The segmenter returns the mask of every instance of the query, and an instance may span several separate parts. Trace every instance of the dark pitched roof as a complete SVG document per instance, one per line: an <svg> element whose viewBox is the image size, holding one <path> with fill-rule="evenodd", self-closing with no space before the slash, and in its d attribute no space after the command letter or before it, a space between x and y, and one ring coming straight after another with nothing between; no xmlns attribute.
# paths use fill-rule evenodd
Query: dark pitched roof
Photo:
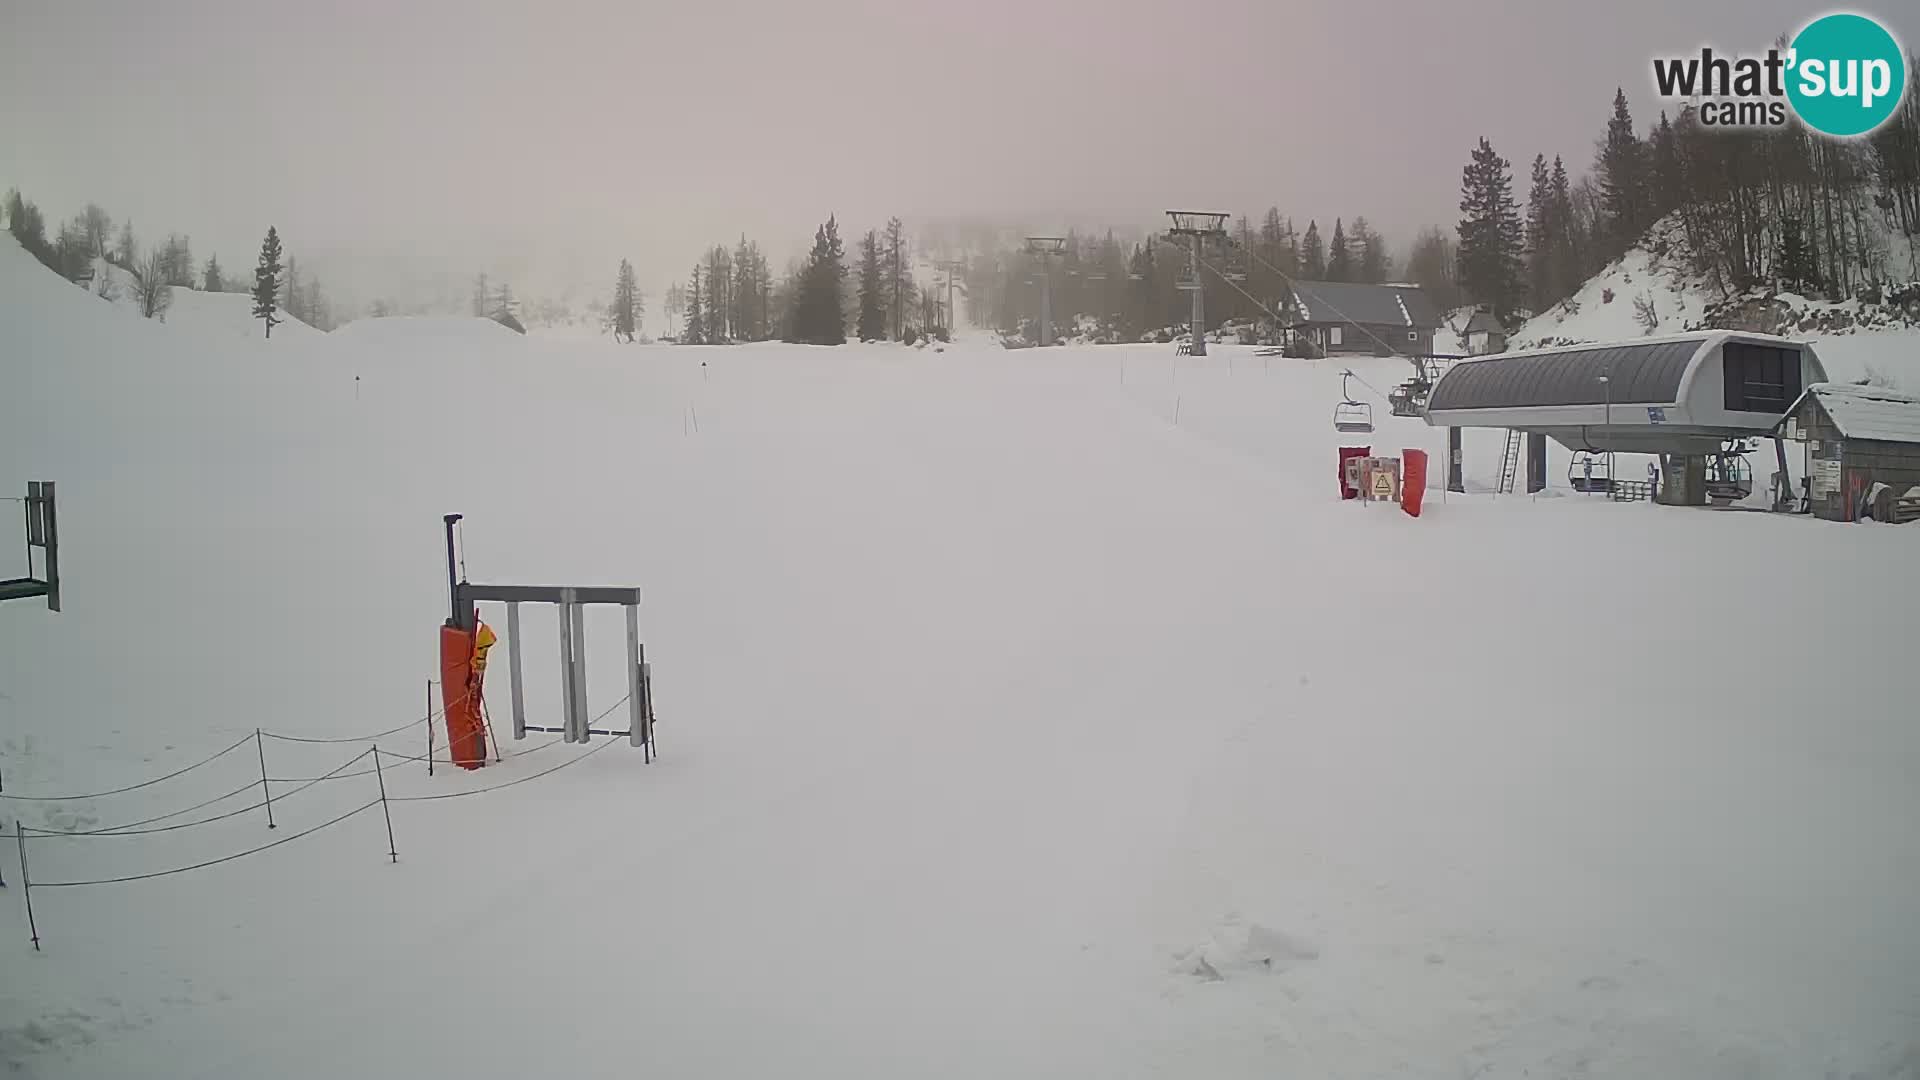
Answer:
<svg viewBox="0 0 1920 1080"><path fill-rule="evenodd" d="M1294 306L1304 322L1406 326L1427 329L1438 328L1442 321L1436 308L1418 286L1306 281L1295 281L1293 287Z"/></svg>
<svg viewBox="0 0 1920 1080"><path fill-rule="evenodd" d="M1461 332L1468 334L1482 332L1487 332L1505 334L1505 328L1492 312L1484 310L1476 310Z"/></svg>
<svg viewBox="0 0 1920 1080"><path fill-rule="evenodd" d="M1454 364L1431 393L1428 410L1497 409L1547 406L1640 403L1676 403L1685 371L1704 341L1701 336L1681 339L1500 355ZM1610 376L1611 387L1599 383L1602 374Z"/></svg>

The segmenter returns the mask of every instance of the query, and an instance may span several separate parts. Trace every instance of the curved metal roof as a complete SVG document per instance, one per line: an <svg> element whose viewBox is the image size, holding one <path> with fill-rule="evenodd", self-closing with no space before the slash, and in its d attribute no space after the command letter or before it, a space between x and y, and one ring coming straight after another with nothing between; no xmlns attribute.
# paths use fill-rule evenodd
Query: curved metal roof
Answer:
<svg viewBox="0 0 1920 1080"><path fill-rule="evenodd" d="M1705 337L1497 355L1455 364L1433 389L1428 405L1429 412L1472 409L1503 409L1570 405L1629 404L1669 404L1678 402L1683 377L1692 359L1709 340ZM1602 385L1598 377L1608 375L1611 385Z"/></svg>

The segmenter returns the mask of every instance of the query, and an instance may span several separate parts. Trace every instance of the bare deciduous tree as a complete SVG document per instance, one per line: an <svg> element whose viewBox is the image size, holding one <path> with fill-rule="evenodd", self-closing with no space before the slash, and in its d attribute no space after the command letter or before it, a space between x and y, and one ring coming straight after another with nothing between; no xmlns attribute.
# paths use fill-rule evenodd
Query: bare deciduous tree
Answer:
<svg viewBox="0 0 1920 1080"><path fill-rule="evenodd" d="M166 251L154 251L149 254L143 266L136 271L134 277L134 297L141 314L147 318L163 317L171 301L171 286L167 277L171 266Z"/></svg>

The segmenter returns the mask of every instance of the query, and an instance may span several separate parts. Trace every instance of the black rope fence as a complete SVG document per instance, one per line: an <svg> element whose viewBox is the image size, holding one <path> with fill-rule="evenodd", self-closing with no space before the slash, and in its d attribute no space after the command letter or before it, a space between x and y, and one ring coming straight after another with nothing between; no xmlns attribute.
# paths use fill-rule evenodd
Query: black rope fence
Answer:
<svg viewBox="0 0 1920 1080"><path fill-rule="evenodd" d="M28 802L74 801L107 797L144 789L185 775L220 759L249 742L261 738L287 742L310 744L341 744L370 742L435 720L445 715L449 706L444 705L423 717L411 720L399 726L368 735L334 738L322 738L284 735L260 729L213 754L165 775L127 786L103 791L79 794L39 795L0 791L0 799ZM462 703L471 695L469 690L453 701L451 707ZM285 782L301 782L299 777ZM191 809L175 812L187 813Z"/></svg>
<svg viewBox="0 0 1920 1080"><path fill-rule="evenodd" d="M31 887L37 889L74 887L134 882L185 873L230 862L280 846L316 833L381 804L382 800L377 798L310 828L243 851L185 866L145 873L108 878L44 882L33 882ZM37 831L29 828L24 834L29 838Z"/></svg>
<svg viewBox="0 0 1920 1080"><path fill-rule="evenodd" d="M225 820L256 810L264 809L271 802L281 802L310 788L323 781L357 776L372 775L376 770L370 769L344 774L340 771L370 756L374 751L369 749L344 762L330 773L308 779L292 790L214 816L153 828L140 828L130 825L88 830L52 830L36 827L29 828L31 834L52 837L104 837L146 835L175 831ZM239 791L260 787L262 781L254 781ZM236 792L222 798L230 798Z"/></svg>
<svg viewBox="0 0 1920 1080"><path fill-rule="evenodd" d="M414 796L391 796L389 801L398 802L436 801L471 796L505 789L550 775L595 755L618 742L618 738L610 738L592 749L539 772L496 785L463 791Z"/></svg>
<svg viewBox="0 0 1920 1080"><path fill-rule="evenodd" d="M33 889L66 888L132 883L183 874L233 862L313 835L380 805L386 820L390 859L398 861L389 806L394 802L424 802L468 797L502 790L549 776L597 754L618 742L618 737L608 737L596 747L536 772L501 783L468 790L398 797L386 791L381 759L418 760L417 756L389 753L374 745L337 766L332 772L303 781L298 788L271 797L268 777L191 808L124 825L92 830L57 830L36 828L17 821L15 827L26 911L35 949L41 946L32 899ZM310 827L237 852L168 869L106 877L33 882L26 843L30 839L143 836L192 828L268 808L324 781L370 774L379 778L379 796ZM211 806L257 786L264 788L261 801L209 817L149 828L145 826ZM593 718L589 725L603 720L631 699L628 694ZM371 756L375 766L370 770L346 771ZM546 749L561 740L552 740L533 749ZM245 744L243 740L223 753Z"/></svg>
<svg viewBox="0 0 1920 1080"><path fill-rule="evenodd" d="M123 787L94 793L57 795L24 795L8 792L0 792L0 798L22 801L70 801L105 797L147 788L184 775L223 757L244 745L255 740L255 734L248 734L236 742L204 759L165 775Z"/></svg>

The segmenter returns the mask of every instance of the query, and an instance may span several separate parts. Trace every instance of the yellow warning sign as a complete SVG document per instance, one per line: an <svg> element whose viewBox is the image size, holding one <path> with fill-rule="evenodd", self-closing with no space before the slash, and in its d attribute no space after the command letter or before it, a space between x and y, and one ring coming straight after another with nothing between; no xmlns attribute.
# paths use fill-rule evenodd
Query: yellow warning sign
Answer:
<svg viewBox="0 0 1920 1080"><path fill-rule="evenodd" d="M1383 501L1391 501L1393 497L1393 476L1385 470L1377 470L1372 473L1371 488L1371 495L1373 499Z"/></svg>

